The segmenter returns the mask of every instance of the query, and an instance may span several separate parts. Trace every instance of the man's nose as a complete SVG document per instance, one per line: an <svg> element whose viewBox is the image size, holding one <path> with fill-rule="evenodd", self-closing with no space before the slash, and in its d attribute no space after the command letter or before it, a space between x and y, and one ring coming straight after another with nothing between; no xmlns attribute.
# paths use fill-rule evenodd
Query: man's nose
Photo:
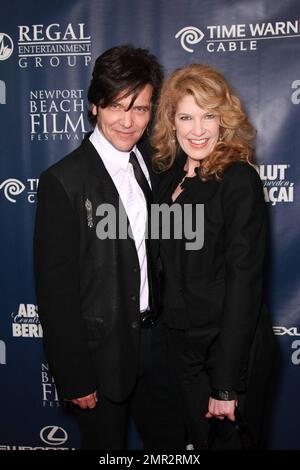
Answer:
<svg viewBox="0 0 300 470"><path fill-rule="evenodd" d="M121 122L124 127L129 128L131 127L133 123L132 110L127 110L129 111L124 111L121 120Z"/></svg>

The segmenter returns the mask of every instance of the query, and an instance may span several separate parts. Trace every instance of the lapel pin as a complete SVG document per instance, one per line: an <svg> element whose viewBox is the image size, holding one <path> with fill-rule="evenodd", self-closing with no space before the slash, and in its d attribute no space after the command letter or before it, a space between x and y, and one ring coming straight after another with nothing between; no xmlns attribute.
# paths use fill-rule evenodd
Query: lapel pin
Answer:
<svg viewBox="0 0 300 470"><path fill-rule="evenodd" d="M87 224L89 228L92 228L93 226L92 207L92 204L90 200L87 198L85 202L85 206L87 215Z"/></svg>

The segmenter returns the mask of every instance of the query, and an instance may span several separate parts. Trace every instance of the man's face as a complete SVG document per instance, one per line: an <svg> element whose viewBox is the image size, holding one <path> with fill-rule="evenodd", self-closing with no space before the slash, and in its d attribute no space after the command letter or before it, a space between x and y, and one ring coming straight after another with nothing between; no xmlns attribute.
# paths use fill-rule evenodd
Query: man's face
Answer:
<svg viewBox="0 0 300 470"><path fill-rule="evenodd" d="M130 151L142 136L149 122L151 115L151 99L153 87L148 83L138 95L130 109L128 109L132 99L132 94L125 98L120 97L125 93L121 93L111 104L104 108L92 104L92 111L93 115L97 116L97 123L99 128L106 139L119 151Z"/></svg>

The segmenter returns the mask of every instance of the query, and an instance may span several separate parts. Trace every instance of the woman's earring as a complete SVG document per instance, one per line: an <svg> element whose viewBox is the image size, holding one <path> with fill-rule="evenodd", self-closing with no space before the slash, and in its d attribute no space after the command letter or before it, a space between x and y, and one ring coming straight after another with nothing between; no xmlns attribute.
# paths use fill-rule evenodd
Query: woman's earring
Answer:
<svg viewBox="0 0 300 470"><path fill-rule="evenodd" d="M176 141L176 131L174 128L173 132L173 136L172 139L171 139L174 144Z"/></svg>

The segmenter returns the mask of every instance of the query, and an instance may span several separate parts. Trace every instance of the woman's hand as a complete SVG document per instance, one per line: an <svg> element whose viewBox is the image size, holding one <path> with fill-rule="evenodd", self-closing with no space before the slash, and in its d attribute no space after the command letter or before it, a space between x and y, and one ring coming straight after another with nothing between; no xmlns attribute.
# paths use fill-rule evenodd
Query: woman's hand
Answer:
<svg viewBox="0 0 300 470"><path fill-rule="evenodd" d="M217 400L213 398L209 397L208 411L205 416L207 418L212 418L214 417L222 420L226 417L231 421L235 421L235 409L237 405L237 400L228 400L230 401Z"/></svg>
<svg viewBox="0 0 300 470"><path fill-rule="evenodd" d="M82 409L87 409L87 408L91 409L95 408L98 400L97 397L97 393L96 391L84 397L79 398L70 400L73 401L71 402L77 405Z"/></svg>

